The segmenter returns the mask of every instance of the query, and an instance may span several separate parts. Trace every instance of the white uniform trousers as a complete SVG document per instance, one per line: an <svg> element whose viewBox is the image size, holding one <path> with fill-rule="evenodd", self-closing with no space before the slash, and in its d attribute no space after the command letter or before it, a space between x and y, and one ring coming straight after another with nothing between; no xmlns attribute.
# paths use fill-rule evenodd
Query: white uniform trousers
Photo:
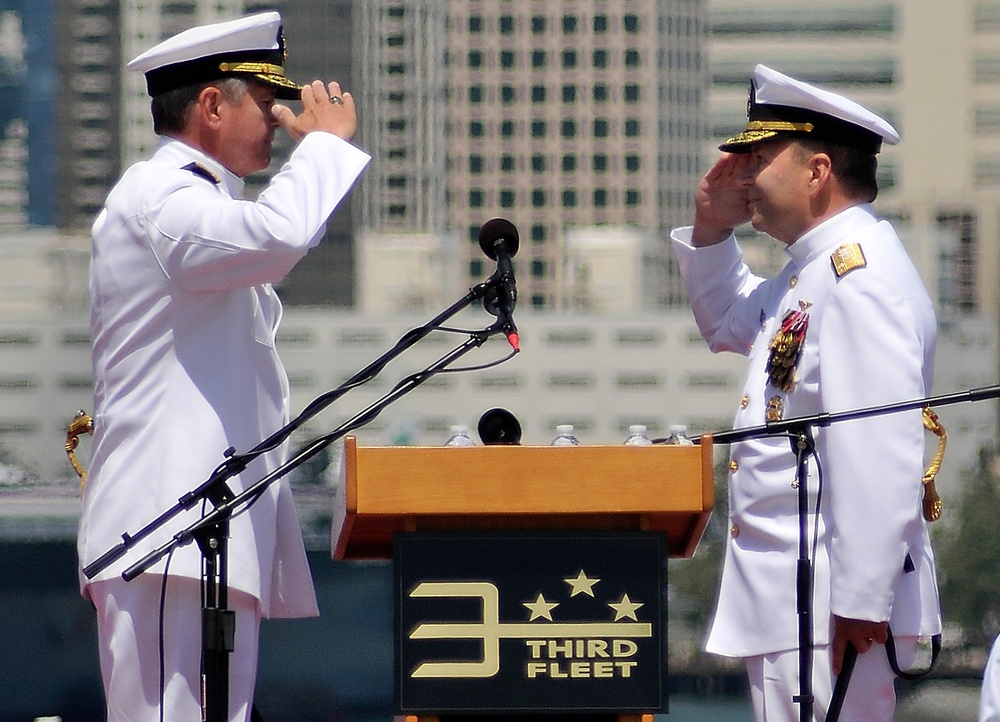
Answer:
<svg viewBox="0 0 1000 722"><path fill-rule="evenodd" d="M164 651L164 712L160 715L160 683L159 616L162 576L146 573L127 583L119 578L92 583L89 592L97 610L100 660L108 711L107 722L176 722L180 720L198 721L202 719L200 674L202 639L200 581L172 575L167 582L163 629ZM258 662L259 605L252 595L229 589L228 607L236 612L234 653L230 655L230 721L247 722L250 718Z"/></svg>
<svg viewBox="0 0 1000 722"><path fill-rule="evenodd" d="M756 722L800 722L800 705L793 700L799 693L799 655L797 650L745 658L750 685L751 697ZM838 722L892 722L895 706L894 673L889 664L884 645L874 645L867 653L859 654L850 679ZM830 650L829 645L819 645L814 651L813 674L814 721L825 722L837 678L831 673ZM904 670L914 662L917 638L913 637L895 637L898 666Z"/></svg>
<svg viewBox="0 0 1000 722"><path fill-rule="evenodd" d="M1000 722L1000 637L997 637L992 647L984 672L981 691L978 722Z"/></svg>

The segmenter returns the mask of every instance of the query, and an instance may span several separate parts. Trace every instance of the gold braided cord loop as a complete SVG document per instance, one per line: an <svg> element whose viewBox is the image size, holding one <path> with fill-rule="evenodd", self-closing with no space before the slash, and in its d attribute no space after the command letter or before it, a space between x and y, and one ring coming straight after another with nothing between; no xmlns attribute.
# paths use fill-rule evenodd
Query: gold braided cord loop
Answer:
<svg viewBox="0 0 1000 722"><path fill-rule="evenodd" d="M934 411L929 406L923 408L923 423L925 428L935 434L938 438L938 446L935 455L923 476L924 493L922 505L924 518L930 522L940 518L943 508L942 502L936 490L935 479L943 461L947 440L947 432Z"/></svg>
<svg viewBox="0 0 1000 722"><path fill-rule="evenodd" d="M269 63L255 62L247 62L237 63L223 62L219 64L219 69L224 72L259 74L265 74L281 76L285 76L285 70L283 66Z"/></svg>
<svg viewBox="0 0 1000 722"><path fill-rule="evenodd" d="M747 123L746 131L779 131L802 132L811 132L814 128L813 123L797 123L782 121L751 121Z"/></svg>
<svg viewBox="0 0 1000 722"><path fill-rule="evenodd" d="M65 447L66 452L73 467L76 472L81 479L81 490L85 487L87 479L87 474L80 463L76 456L75 451L79 443L79 436L85 433L92 433L93 429L93 419L81 409L68 426Z"/></svg>

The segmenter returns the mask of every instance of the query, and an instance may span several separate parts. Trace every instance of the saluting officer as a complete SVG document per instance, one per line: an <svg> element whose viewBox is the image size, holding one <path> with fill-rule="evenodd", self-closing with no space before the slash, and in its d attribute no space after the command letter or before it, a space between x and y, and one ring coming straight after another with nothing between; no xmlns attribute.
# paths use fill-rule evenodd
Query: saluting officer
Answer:
<svg viewBox="0 0 1000 722"><path fill-rule="evenodd" d="M931 300L890 223L878 220L871 205L877 194L876 157L883 143L896 144L899 136L888 122L852 101L759 65L751 78L747 128L719 147L724 153L698 185L694 226L673 230L672 237L696 320L712 351L731 351L749 356L748 375L734 426L751 427L771 421L919 399L930 393L936 328ZM895 703L893 678L884 645L890 623L902 667L912 660L917 636L938 633L941 626L932 550L921 509L924 436L920 410L837 423L815 431L817 458L808 468L810 546L815 532L814 671L815 717L823 720L848 642L860 652L840 719L844 722L891 722ZM732 444L728 494L731 529L716 610L707 643L708 652L745 658L757 720L798 720L798 619L796 607L796 566L799 538L795 457L788 437L766 437ZM745 264L732 230L746 221L785 245L789 263L772 279L759 278Z"/></svg>
<svg viewBox="0 0 1000 722"><path fill-rule="evenodd" d="M299 86L284 75L285 48L276 11L182 31L130 61L128 68L145 74L159 144L151 157L130 167L112 190L93 228L91 283L93 361L95 381L94 445L89 480L84 493L78 544L80 562L85 567L129 534L141 529L210 477L229 447L245 453L287 423L289 386L274 344L282 308L272 287L322 238L327 220L368 162L369 156L349 143L357 124L354 101L336 82ZM202 511L198 507L179 515L93 579L82 578L82 590L97 609L101 664L110 722L202 720L199 670L201 639L200 553L195 543L178 548L169 560L127 584L119 576L123 569L191 524ZM230 522L229 606L236 614L235 650L230 662L230 720L249 720L256 673L258 630L260 617L305 617L319 613L290 488L282 479ZM255 201L241 200L244 176L268 167L275 132L280 124L298 143L288 160ZM286 450L277 449L257 459L229 485L237 494L281 463ZM163 691L160 687L161 585L167 574L163 607ZM303 102L301 115L275 103L276 98Z"/></svg>

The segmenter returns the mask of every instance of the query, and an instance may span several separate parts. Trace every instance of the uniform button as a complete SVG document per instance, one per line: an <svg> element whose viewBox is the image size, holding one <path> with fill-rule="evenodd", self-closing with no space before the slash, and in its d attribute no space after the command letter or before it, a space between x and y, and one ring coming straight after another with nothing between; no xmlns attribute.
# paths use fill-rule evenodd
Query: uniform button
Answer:
<svg viewBox="0 0 1000 722"><path fill-rule="evenodd" d="M750 400L749 396L743 395L740 401L740 408L745 409L748 407Z"/></svg>
<svg viewBox="0 0 1000 722"><path fill-rule="evenodd" d="M794 288L797 284L797 276L792 275L789 279L788 284L789 282L789 287Z"/></svg>
<svg viewBox="0 0 1000 722"><path fill-rule="evenodd" d="M734 523L731 529L731 535L734 539L740 536L740 529L739 525Z"/></svg>
<svg viewBox="0 0 1000 722"><path fill-rule="evenodd" d="M729 468L731 472L733 472L737 471L739 467L738 462L738 461L734 459L730 461Z"/></svg>

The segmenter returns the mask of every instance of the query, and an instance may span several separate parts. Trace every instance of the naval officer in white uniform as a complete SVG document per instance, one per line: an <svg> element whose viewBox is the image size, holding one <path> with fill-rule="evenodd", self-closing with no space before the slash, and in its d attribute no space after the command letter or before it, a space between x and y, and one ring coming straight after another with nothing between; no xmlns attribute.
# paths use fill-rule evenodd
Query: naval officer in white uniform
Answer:
<svg viewBox="0 0 1000 722"><path fill-rule="evenodd" d="M876 198L876 156L883 143L896 144L899 136L889 123L851 100L757 65L750 86L747 129L720 146L723 154L698 185L694 226L674 230L672 238L698 325L713 352L730 351L749 356L748 374L734 427L752 427L776 420L920 399L930 393L936 326L931 300L891 225L877 217L870 203ZM920 410L838 423L815 430L816 457L808 465L810 550L814 538L814 719L824 720L848 642L860 652L840 718L842 722L891 722L895 703L892 673L884 644L891 624L901 667L911 662L917 636L941 632L934 561L922 508L923 427ZM798 639L796 577L799 537L795 456L787 436L750 439L732 444L729 480L730 533L716 609L707 643L708 652L746 659L756 719L770 722L799 720ZM758 277L746 266L732 230L746 221L786 246L788 264L772 279Z"/></svg>
<svg viewBox="0 0 1000 722"><path fill-rule="evenodd" d="M112 190L92 229L91 301L95 399L93 459L83 501L78 543L80 563L85 567L121 540L122 533L135 533L208 478L230 446L245 453L283 426L288 417L288 381L274 345L282 308L272 287L322 239L326 222L370 159L350 142L357 124L354 100L335 82L299 86L284 75L285 45L276 11L182 31L130 61L128 69L144 73L159 143L151 158L131 166ZM191 543L128 584L119 577L123 569L188 525L202 513L197 507L176 518L94 579L82 578L82 592L97 608L102 670L110 722L202 720L199 671L201 643L200 553ZM248 510L232 519L229 549L229 607L236 611L236 639L231 661L229 712L232 720L249 720L256 672L259 618L314 616L319 612L288 481L280 480ZM298 142L289 159L255 201L241 200L244 176L268 167L274 135L280 125ZM229 484L236 494L274 469L286 454L282 447L259 458ZM167 575L163 630L164 689L160 691L159 609L163 576ZM276 99L302 101L301 115L275 103Z"/></svg>

